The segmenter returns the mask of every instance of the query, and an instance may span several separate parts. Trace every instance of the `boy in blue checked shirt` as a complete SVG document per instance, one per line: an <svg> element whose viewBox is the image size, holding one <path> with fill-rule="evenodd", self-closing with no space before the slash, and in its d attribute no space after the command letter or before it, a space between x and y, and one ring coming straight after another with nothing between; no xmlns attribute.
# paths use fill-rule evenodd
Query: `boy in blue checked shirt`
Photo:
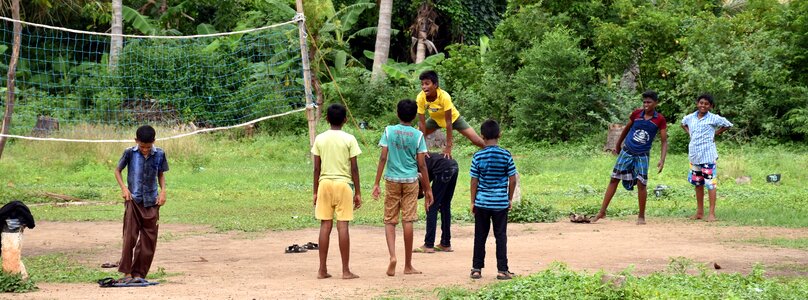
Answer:
<svg viewBox="0 0 808 300"><path fill-rule="evenodd" d="M471 210L475 217L475 231L472 267L470 275L472 279L481 279L481 270L484 266L485 246L489 231L493 222L494 235L496 242L496 253L498 274L497 279L504 280L511 279L514 274L509 271L507 255L507 227L508 213L512 207L512 201L516 183L516 168L510 152L498 146L498 140L501 136L499 125L495 120L487 120L481 126L481 131L486 147L475 153L472 160L470 172L471 180Z"/></svg>
<svg viewBox="0 0 808 300"><path fill-rule="evenodd" d="M114 173L116 179L121 189L125 207L123 227L123 247L120 265L118 271L125 274L118 283L133 284L143 284L148 273L155 253L158 231L159 208L166 203L165 173L169 170L166 156L163 150L154 146L156 131L150 126L146 125L138 128L136 132L136 140L137 146L125 149ZM128 168L127 184L124 185L121 173L124 168Z"/></svg>
<svg viewBox="0 0 808 300"><path fill-rule="evenodd" d="M614 153L619 155L611 175L611 179L605 193L601 208L597 215L591 219L592 223L604 218L609 204L617 189L618 184L621 180L625 190L632 190L636 184L638 188L638 201L639 209L637 225L645 225L645 209L647 197L647 189L649 153L655 136L659 133L662 144L660 159L658 163L658 174L663 170L668 147L667 136L667 126L665 117L655 110L658 103L658 96L656 92L650 90L642 93L643 107L632 112L627 123L618 139Z"/></svg>
<svg viewBox="0 0 808 300"><path fill-rule="evenodd" d="M681 123L683 129L689 134L690 138L688 149L688 156L690 164L690 171L688 177L688 181L695 186L697 205L697 212L691 219L702 219L704 212L704 187L707 187L709 195L709 214L706 221L710 222L715 221L716 191L717 184L716 171L718 155L714 138L733 126L727 119L709 111L714 107L714 101L712 95L704 94L696 98L697 111L684 117Z"/></svg>

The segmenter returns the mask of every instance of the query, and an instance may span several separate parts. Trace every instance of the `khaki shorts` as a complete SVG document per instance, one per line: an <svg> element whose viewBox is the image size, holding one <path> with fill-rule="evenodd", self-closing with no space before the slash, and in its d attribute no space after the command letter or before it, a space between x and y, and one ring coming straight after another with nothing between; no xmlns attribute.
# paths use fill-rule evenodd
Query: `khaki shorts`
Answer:
<svg viewBox="0 0 808 300"><path fill-rule="evenodd" d="M315 218L321 220L332 220L335 214L337 221L353 221L353 191L351 187L348 183L326 179L320 181L319 185L317 202L315 208Z"/></svg>
<svg viewBox="0 0 808 300"><path fill-rule="evenodd" d="M412 222L417 221L417 199L419 188L418 182L408 183L398 183L385 180L386 194L385 199L384 222L386 224L398 224L399 218L399 212L401 212L401 218L402 222Z"/></svg>
<svg viewBox="0 0 808 300"><path fill-rule="evenodd" d="M459 116L452 124L453 129L458 131L468 129L466 128L471 128L469 124L464 120L463 116ZM435 120L431 118L427 120L425 125L427 129L436 129L440 128L440 127Z"/></svg>

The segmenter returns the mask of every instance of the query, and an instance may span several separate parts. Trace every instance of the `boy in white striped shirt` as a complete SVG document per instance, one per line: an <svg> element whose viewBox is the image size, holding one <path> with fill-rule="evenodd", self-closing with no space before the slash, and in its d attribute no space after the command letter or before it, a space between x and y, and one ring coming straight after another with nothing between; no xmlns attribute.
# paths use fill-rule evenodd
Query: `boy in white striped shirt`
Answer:
<svg viewBox="0 0 808 300"><path fill-rule="evenodd" d="M718 157L715 141L716 137L734 125L725 118L709 112L714 106L714 101L712 96L708 94L702 94L696 99L697 111L684 117L681 123L682 128L689 134L690 138L688 149L688 156L690 164L690 171L688 177L688 181L695 186L697 205L696 214L690 219L702 219L704 214L704 187L707 187L709 195L709 214L705 221L711 222L716 220L715 212L717 179L716 174L716 165Z"/></svg>

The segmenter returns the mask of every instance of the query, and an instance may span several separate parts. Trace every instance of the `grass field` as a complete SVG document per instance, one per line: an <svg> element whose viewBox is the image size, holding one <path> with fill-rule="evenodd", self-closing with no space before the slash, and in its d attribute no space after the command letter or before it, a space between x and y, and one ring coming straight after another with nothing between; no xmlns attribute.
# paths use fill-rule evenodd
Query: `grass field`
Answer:
<svg viewBox="0 0 808 300"><path fill-rule="evenodd" d="M219 230L263 231L317 226L311 204L311 164L306 136L257 136L249 140L232 133L185 138L158 145L167 151L171 169L167 174L168 202L161 217L164 222L212 225ZM803 183L808 182L808 154L804 148L732 146L720 144L718 217L726 224L795 227L808 227L808 187ZM100 202L120 201L119 191L112 172L126 144L75 144L14 141L6 150L0 164L1 202L19 199L29 203L53 202L43 194L49 192ZM523 200L553 210L556 217L572 211L593 213L598 209L615 157L600 150L599 139L593 142L563 145L513 145L505 137L503 143L515 155L522 182ZM655 173L658 151L654 149L651 159L649 190L660 184L670 187L662 197L649 196L648 213L651 222L654 217L684 218L695 211L694 189L686 181L687 159L685 154L669 154L662 174ZM379 134L364 132L357 135L364 152L359 158L364 206L356 215L356 223L381 225L382 203L371 199L370 194L379 152L375 144ZM66 221L120 220L122 213L121 205L105 205L62 207L38 206L32 209L38 219ZM461 167L457 191L453 203L454 218L460 222L471 220L468 196L468 169L474 148L459 140L453 154ZM621 216L637 214L636 193L620 188L610 208L610 216ZM765 175L779 172L783 179L779 184L765 183ZM751 184L736 185L735 177L751 176Z"/></svg>
<svg viewBox="0 0 808 300"><path fill-rule="evenodd" d="M191 137L159 144L167 153L170 165L167 175L168 201L161 213L161 222L209 225L221 231L232 230L254 232L269 230L283 230L320 226L313 216L311 201L312 168L306 136L274 136L262 134L247 138L237 131ZM0 204L17 199L33 205L31 209L37 220L62 221L120 221L123 213L117 185L112 172L126 144L75 144L34 142L14 140L7 146L0 164ZM720 143L718 224L802 228L808 227L808 171L808 152L804 146L742 146ZM599 206L615 157L601 151L601 137L595 137L589 142L559 145L525 145L509 141L506 134L502 144L513 153L522 179L523 215L544 214L544 221L560 220L568 212L594 213ZM805 286L789 281L760 279L754 275L656 275L643 278L629 277L624 288L605 290L603 286L595 284L595 275L579 274L560 267L543 273L475 291L445 289L440 296L447 298L514 298L520 289L543 289L548 287L535 284L548 278L574 278L570 282L589 292L602 292L605 298L688 298L694 294L675 293L677 284L685 285L705 281L728 286L710 295L743 298L760 289L766 290L765 295L782 295L783 290L806 296ZM649 193L648 218L652 224L655 218L685 218L695 211L694 189L686 182L687 158L683 153L669 154L664 171L656 175L659 150L653 149L649 190L659 184L670 187L661 198ZM359 158L364 206L355 215L355 224L381 225L383 207L381 201L372 200L370 194L379 153L376 143L379 134L369 131L357 132L348 130L357 136L364 152ZM461 170L452 211L456 222L470 222L468 182L468 168L475 149L464 140L457 140L454 153ZM75 266L46 272L34 279L47 282L61 282L98 277L105 274ZM612 203L609 215L621 217L637 214L636 195L621 188ZM61 194L83 199L99 205L57 207L46 204L56 202L44 193ZM741 242L805 249L805 240L755 239ZM45 265L74 264L61 255L34 258L30 263ZM771 173L781 173L782 181L777 184L765 183L765 176ZM752 183L736 185L735 178L750 175ZM647 294L658 289L662 294ZM739 289L748 292L735 294Z"/></svg>

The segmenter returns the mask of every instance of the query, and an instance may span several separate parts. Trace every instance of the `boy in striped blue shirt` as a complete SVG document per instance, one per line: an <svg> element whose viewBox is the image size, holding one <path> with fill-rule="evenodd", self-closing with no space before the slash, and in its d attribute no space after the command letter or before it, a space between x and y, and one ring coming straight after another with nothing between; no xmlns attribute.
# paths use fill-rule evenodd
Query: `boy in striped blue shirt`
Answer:
<svg viewBox="0 0 808 300"><path fill-rule="evenodd" d="M501 136L499 124L493 120L487 120L481 126L481 131L485 145L483 149L475 153L472 160L470 169L471 183L471 210L475 217L475 231L472 267L470 277L474 279L481 279L481 270L484 266L485 246L492 222L496 241L496 253L498 274L497 279L504 280L511 279L514 274L509 271L507 256L507 227L508 213L512 206L512 201L515 188L517 171L510 152L498 146L498 140Z"/></svg>
<svg viewBox="0 0 808 300"><path fill-rule="evenodd" d="M712 96L708 94L702 94L696 99L697 111L684 117L681 124L682 128L689 134L690 138L688 149L688 156L690 164L690 171L688 177L688 181L695 186L697 205L696 214L690 219L702 219L704 212L704 187L707 187L709 195L709 214L706 221L711 222L716 220L715 212L717 179L716 174L716 165L718 157L715 141L716 137L734 125L726 119L709 111L714 107L714 101Z"/></svg>

